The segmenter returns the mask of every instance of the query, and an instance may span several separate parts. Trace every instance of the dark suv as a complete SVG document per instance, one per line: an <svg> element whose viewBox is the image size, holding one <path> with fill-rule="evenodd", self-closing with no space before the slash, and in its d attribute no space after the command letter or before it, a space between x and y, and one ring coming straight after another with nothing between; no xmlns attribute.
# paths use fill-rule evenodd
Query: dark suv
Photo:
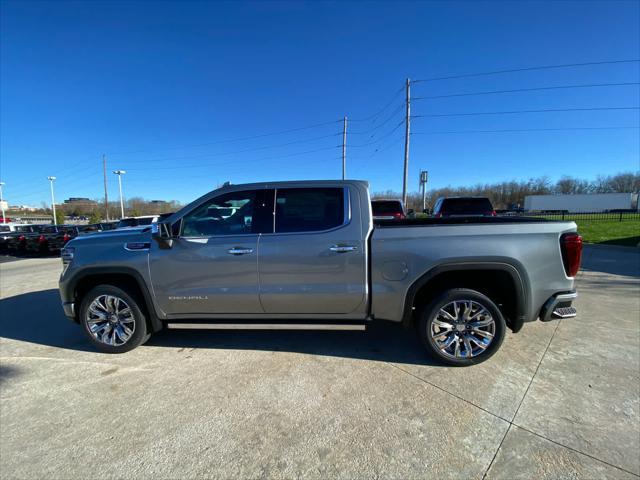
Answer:
<svg viewBox="0 0 640 480"><path fill-rule="evenodd" d="M406 217L403 204L401 200L371 200L373 219L376 220L398 220L405 219Z"/></svg>
<svg viewBox="0 0 640 480"><path fill-rule="evenodd" d="M489 199L485 197L440 197L436 202L433 209L433 216L437 218L450 217L461 217L496 216L496 213Z"/></svg>

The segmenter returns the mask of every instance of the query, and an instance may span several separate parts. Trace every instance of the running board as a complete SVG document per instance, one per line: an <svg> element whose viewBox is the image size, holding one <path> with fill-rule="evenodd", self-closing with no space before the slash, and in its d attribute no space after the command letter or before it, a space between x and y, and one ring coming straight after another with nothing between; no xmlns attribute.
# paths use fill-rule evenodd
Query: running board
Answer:
<svg viewBox="0 0 640 480"><path fill-rule="evenodd" d="M324 331L328 330L337 331L362 331L366 330L366 325L362 323L283 323L276 324L272 323L195 323L171 322L166 324L167 329L228 330L307 330Z"/></svg>

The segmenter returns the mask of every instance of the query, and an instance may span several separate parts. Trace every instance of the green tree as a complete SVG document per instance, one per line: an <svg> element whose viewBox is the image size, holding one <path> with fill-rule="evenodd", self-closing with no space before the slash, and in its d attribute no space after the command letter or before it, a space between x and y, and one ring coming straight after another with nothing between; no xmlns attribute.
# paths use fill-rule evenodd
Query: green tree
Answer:
<svg viewBox="0 0 640 480"><path fill-rule="evenodd" d="M61 225L65 223L65 213L61 209L57 209L59 210L56 210L56 223L57 225Z"/></svg>
<svg viewBox="0 0 640 480"><path fill-rule="evenodd" d="M92 224L100 223L102 221L102 217L98 211L93 211L90 216L89 219L89 223Z"/></svg>

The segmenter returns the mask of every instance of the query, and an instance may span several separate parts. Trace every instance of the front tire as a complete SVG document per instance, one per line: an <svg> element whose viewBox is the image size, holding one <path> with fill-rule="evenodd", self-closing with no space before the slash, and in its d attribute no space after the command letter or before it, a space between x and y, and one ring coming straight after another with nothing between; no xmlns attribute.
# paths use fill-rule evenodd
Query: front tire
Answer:
<svg viewBox="0 0 640 480"><path fill-rule="evenodd" d="M147 341L150 335L147 331L147 324L142 304L137 297L118 287L110 285L100 285L95 287L85 295L81 303L79 319L83 330L93 345L99 350L106 353L124 353L133 349Z"/></svg>
<svg viewBox="0 0 640 480"><path fill-rule="evenodd" d="M422 310L418 324L419 335L424 345L430 354L447 364L454 366L467 366L480 363L490 358L501 346L506 330L506 323L502 314L493 301L483 294L474 290L461 288L448 290L441 294Z"/></svg>

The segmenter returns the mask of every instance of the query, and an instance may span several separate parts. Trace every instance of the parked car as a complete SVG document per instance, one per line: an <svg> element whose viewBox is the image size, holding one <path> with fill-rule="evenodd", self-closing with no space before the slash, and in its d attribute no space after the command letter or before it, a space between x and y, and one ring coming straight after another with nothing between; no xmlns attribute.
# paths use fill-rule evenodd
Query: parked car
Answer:
<svg viewBox="0 0 640 480"><path fill-rule="evenodd" d="M582 242L574 223L522 217L422 218L374 222L370 214L368 184L361 181L312 181L227 185L200 198L151 228L82 236L70 241L62 252L63 270L59 285L64 314L79 324L89 340L100 350L113 353L126 352L145 342L153 332L166 329L365 329L374 319L415 325L422 343L432 355L451 365L470 365L484 361L498 350L508 328L517 333L526 322L576 316L574 278L580 265ZM212 207L233 206L237 210L227 218L207 216Z"/></svg>
<svg viewBox="0 0 640 480"><path fill-rule="evenodd" d="M433 212L433 216L437 218L456 217L483 216L496 216L496 213L489 199L485 197L439 197L434 205Z"/></svg>
<svg viewBox="0 0 640 480"><path fill-rule="evenodd" d="M146 216L128 217L120 220L117 224L116 229L142 226L146 225L150 225L158 221L159 215L148 215Z"/></svg>
<svg viewBox="0 0 640 480"><path fill-rule="evenodd" d="M117 228L118 222L102 222L98 224L100 229L100 231L108 231L113 230Z"/></svg>
<svg viewBox="0 0 640 480"><path fill-rule="evenodd" d="M0 250L5 251L8 247L8 241L19 228L24 226L23 225L11 223L5 223L7 224L0 223Z"/></svg>
<svg viewBox="0 0 640 480"><path fill-rule="evenodd" d="M373 218L375 220L392 220L396 219L399 220L404 219L407 217L402 201L398 199L377 199L371 201Z"/></svg>
<svg viewBox="0 0 640 480"><path fill-rule="evenodd" d="M26 249L27 236L39 233L43 226L39 225L22 224L14 226L14 231L2 235L4 242L4 248L13 254L23 253Z"/></svg>
<svg viewBox="0 0 640 480"><path fill-rule="evenodd" d="M0 233L6 233L10 232L15 231L15 228L16 224L10 223L5 223L7 224L0 223Z"/></svg>
<svg viewBox="0 0 640 480"><path fill-rule="evenodd" d="M26 236L26 251L32 253L54 253L58 252L72 239L82 234L96 232L100 231L97 224L91 225L52 225L43 227L38 233L30 234Z"/></svg>

